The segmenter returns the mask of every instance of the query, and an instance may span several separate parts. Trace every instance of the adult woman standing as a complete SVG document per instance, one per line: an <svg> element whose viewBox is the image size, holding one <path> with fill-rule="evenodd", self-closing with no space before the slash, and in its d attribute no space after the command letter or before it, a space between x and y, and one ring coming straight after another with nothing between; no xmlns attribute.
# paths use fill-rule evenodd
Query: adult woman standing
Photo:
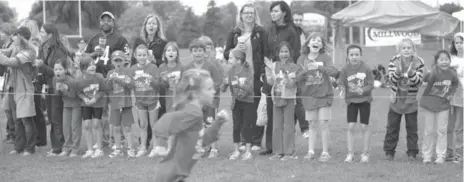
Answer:
<svg viewBox="0 0 464 182"><path fill-rule="evenodd" d="M45 108L45 104L43 99L40 95L42 91L42 85L46 84L46 82L43 77L43 76L38 73L39 69L34 66L34 75L33 82L35 90L34 101L35 105L36 115L32 118L35 124L37 129L37 135L36 146L47 146L47 130L46 125L47 125L44 112ZM41 42L39 34L39 28L37 22L34 20L30 20L26 19L20 23L20 26L28 27L31 32L31 36L29 41L38 55L38 50L40 46Z"/></svg>
<svg viewBox="0 0 464 182"><path fill-rule="evenodd" d="M3 49L7 49L11 46L13 42L12 37L13 32L14 34L15 27L13 27L13 24L5 23L3 23L0 27L0 34L1 48ZM6 113L7 118L7 122L6 129L7 135L5 139L6 143L10 143L10 144L14 143L15 139L15 123L11 115L8 115L8 113ZM1 75L4 79L5 78L7 71L7 67L2 65L0 65L0 77ZM1 88L1 92L2 92L6 92L5 88ZM4 97L3 93L2 93L1 97L3 98ZM5 55L8 57L11 55Z"/></svg>
<svg viewBox="0 0 464 182"><path fill-rule="evenodd" d="M51 124L50 139L52 147L51 151L46 154L49 156L54 156L59 155L62 151L62 147L64 142L63 129L62 131L63 120L62 122L63 114L63 104L61 96L57 95L52 95L53 86L52 79L54 75L53 66L57 60L66 60L70 58L69 53L67 49L62 42L56 26L50 23L45 23L42 27L40 31L40 35L42 40L42 44L39 48L39 54L38 59L36 64L39 70L39 75L41 74L45 81L48 88L46 99L47 114Z"/></svg>
<svg viewBox="0 0 464 182"><path fill-rule="evenodd" d="M3 105L4 109L12 116L15 122L15 129L16 137L14 150L9 153L11 154L17 154L23 152L23 156L27 156L33 154L35 151L36 137L36 128L32 118L35 115L34 100L33 96L34 92L34 87L32 83L33 75L32 77L33 66L36 56L36 52L33 47L29 42L31 35L31 33L27 27L20 27L13 35L13 42L11 48L6 51L11 53L10 57L6 56L3 51L0 51L0 65L8 66L8 75L6 79L6 88L8 92L4 100Z"/></svg>
<svg viewBox="0 0 464 182"><path fill-rule="evenodd" d="M290 43L293 54L292 59L294 63L298 59L301 45L300 40L300 36L295 29L293 23L292 14L289 5L284 1L276 1L271 4L270 9L272 22L272 26L268 32L267 45L269 50L267 56L269 58L274 61L276 58L277 47L281 42L285 41ZM273 117L273 102L271 96L270 98L272 86L264 82L263 87L263 91L269 96L267 99L267 107L268 123L266 131L266 148L268 149L261 152L261 155L268 155L272 154L272 133L273 123L272 125ZM265 76L263 76L263 80L266 80Z"/></svg>
<svg viewBox="0 0 464 182"><path fill-rule="evenodd" d="M246 60L254 72L253 81L255 101L254 102L257 109L260 100L262 83L260 78L264 64L264 56L268 55L267 42L267 34L260 22L260 20L256 10L253 4L245 4L241 9L237 18L237 26L229 33L224 53L224 57L227 61L229 58L229 54L233 48L243 50L246 54ZM250 123L250 127L255 128L254 131L251 143L253 145L253 149L258 149L261 145L262 135L265 128L256 126L256 124ZM250 119L255 123L258 115L253 115Z"/></svg>
<svg viewBox="0 0 464 182"><path fill-rule="evenodd" d="M153 63L159 67L163 62L162 57L164 48L167 44L167 40L165 36L162 22L158 15L150 14L144 19L143 25L140 36L141 37L136 39L132 50L135 50L136 47L141 44L144 44L148 46L151 58ZM165 103L165 97L160 97L159 102L161 106L158 112L158 119L166 112ZM152 138L152 133L150 124L147 128L148 132L147 141L146 145L148 146ZM133 54L132 53L131 65L135 65L137 62ZM163 96L165 95L165 90L160 88L160 95Z"/></svg>
<svg viewBox="0 0 464 182"><path fill-rule="evenodd" d="M462 154L463 140L463 94L464 72L464 45L463 47L464 39L464 33L457 33L454 38L450 47L451 60L451 64L450 66L456 70L459 78L460 82L459 86L453 98L452 102L452 106L450 114L448 123L447 140L447 153L446 160L448 161L459 162Z"/></svg>

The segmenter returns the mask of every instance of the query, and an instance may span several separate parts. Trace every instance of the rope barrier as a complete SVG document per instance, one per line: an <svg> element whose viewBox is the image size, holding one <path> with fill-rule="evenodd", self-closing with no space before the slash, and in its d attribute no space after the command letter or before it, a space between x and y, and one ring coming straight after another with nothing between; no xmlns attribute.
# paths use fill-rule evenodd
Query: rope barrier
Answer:
<svg viewBox="0 0 464 182"><path fill-rule="evenodd" d="M122 98L129 97L131 98L136 97L155 98L153 97L162 98L172 98L176 96L170 95L163 95L155 96L157 95L141 96L137 96L133 95L129 96L110 96L106 95L103 97L112 98ZM58 94L49 94L31 93L21 93L21 94L25 95L29 95L48 96L55 96ZM234 98L233 96L229 95L222 95L220 96L216 96L214 97L225 98ZM392 98L389 96L371 96L374 98ZM13 95L17 93L6 92L3 92L2 95ZM311 98L313 97L305 96L296 96L295 99L300 98ZM345 98L335 94L334 93L333 98L338 98L343 99ZM261 96L250 96L248 97L255 98L261 98ZM408 97L407 97L395 96L395 98L410 98ZM270 98L272 96L266 96Z"/></svg>

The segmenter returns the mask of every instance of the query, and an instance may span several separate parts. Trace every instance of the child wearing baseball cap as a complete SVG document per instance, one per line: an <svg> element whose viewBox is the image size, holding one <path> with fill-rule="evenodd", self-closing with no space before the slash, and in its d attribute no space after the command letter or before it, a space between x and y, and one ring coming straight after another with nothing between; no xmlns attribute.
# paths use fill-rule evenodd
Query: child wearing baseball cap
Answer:
<svg viewBox="0 0 464 182"><path fill-rule="evenodd" d="M132 113L132 105L131 96L132 80L130 75L131 73L130 69L126 66L128 62L127 56L121 51L115 51L111 56L111 61L115 68L108 73L107 77L107 81L109 93L109 104L111 109L110 114L110 123L113 127L113 130L112 130L115 141L115 147L113 151L109 156L111 158L123 155L121 141L121 127L123 127L123 132L127 139L129 151L128 149L127 154L130 157L135 157L135 149L133 149L132 139L131 135L132 135L131 127L134 122L134 119Z"/></svg>

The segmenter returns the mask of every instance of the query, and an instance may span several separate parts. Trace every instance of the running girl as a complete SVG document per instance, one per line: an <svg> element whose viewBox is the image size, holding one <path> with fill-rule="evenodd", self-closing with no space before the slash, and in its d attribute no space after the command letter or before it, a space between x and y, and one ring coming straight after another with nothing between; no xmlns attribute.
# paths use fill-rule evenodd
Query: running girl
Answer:
<svg viewBox="0 0 464 182"><path fill-rule="evenodd" d="M218 134L221 127L229 118L227 112L223 111L219 112L216 120L212 122L211 127L202 130L203 126L203 106L212 104L215 90L213 81L207 71L199 69L193 69L185 71L175 91L175 111L167 113L161 117L159 121L155 124L155 132L156 136L165 140L170 136L174 136L174 143L167 156L161 160L157 167L155 182L161 182L184 181L187 177L200 156L194 155L198 152L195 145L200 138L204 147L218 140Z"/></svg>

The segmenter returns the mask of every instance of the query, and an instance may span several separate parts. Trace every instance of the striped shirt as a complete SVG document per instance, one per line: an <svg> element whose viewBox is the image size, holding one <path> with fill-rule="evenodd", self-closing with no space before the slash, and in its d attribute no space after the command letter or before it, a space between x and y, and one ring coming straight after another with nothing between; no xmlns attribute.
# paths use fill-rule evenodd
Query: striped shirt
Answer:
<svg viewBox="0 0 464 182"><path fill-rule="evenodd" d="M422 84L423 80L424 62L420 57L414 56L410 60L412 61L403 60L400 55L396 55L389 61L388 70L388 78L391 83L391 88L390 86L392 92L390 96L391 105L390 106L394 111L400 114L403 114L415 112L417 109L417 96L419 89Z"/></svg>

